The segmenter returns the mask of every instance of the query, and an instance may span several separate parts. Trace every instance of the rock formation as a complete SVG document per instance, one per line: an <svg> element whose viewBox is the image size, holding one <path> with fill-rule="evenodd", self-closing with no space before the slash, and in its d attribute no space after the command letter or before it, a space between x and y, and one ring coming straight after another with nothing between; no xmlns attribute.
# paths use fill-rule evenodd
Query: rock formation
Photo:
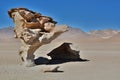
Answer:
<svg viewBox="0 0 120 80"><path fill-rule="evenodd" d="M75 49L70 48L72 47L72 43L64 43L58 47L57 48L53 50L49 53L47 55L51 57L52 60L71 60L69 61L74 60L72 61L76 60L80 60L80 58L79 51Z"/></svg>
<svg viewBox="0 0 120 80"><path fill-rule="evenodd" d="M64 32L68 31L69 30L68 26L64 25L60 26L56 26L56 23L58 23L51 18L46 16L42 16L40 13L34 12L28 9L24 8L15 8L8 11L9 16L12 18L15 24L15 26L14 31L16 35L14 36L17 38L21 40L22 44L22 45L19 51L19 54L21 58L25 65L26 66L33 66L34 64L34 52L41 46L45 44L48 44L49 43L56 38L61 34Z"/></svg>

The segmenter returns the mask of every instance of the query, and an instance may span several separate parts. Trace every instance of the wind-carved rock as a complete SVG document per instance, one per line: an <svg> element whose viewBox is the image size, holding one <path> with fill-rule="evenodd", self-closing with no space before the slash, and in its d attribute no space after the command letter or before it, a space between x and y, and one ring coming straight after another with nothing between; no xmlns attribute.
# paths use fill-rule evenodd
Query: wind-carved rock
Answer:
<svg viewBox="0 0 120 80"><path fill-rule="evenodd" d="M15 26L14 31L16 35L14 36L17 38L21 40L22 44L22 45L19 51L19 54L21 58L24 63L25 66L33 66L34 64L34 52L41 46L49 43L56 38L61 34L64 32L68 31L69 29L69 27L65 25L60 26L56 26L56 23L58 23L51 18L46 16L42 16L40 13L34 12L28 9L24 8L15 8L8 11L9 16L12 18L15 24Z"/></svg>
<svg viewBox="0 0 120 80"><path fill-rule="evenodd" d="M49 53L46 55L50 56L52 60L62 60L65 61L63 60L75 61L82 60L80 57L79 52L81 51L78 50L74 47L73 47L72 43L63 43L63 44L53 50Z"/></svg>

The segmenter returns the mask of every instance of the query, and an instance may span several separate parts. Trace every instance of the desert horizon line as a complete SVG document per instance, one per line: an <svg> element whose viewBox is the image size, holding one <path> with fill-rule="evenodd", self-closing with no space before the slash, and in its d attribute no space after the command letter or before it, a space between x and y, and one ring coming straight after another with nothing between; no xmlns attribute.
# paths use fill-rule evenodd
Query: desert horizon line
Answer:
<svg viewBox="0 0 120 80"><path fill-rule="evenodd" d="M108 28L98 29L87 30L87 31L81 28L77 27L71 27L70 25L70 28L78 29L83 31L86 32L98 31L111 30L120 31L119 29ZM7 27L0 27L0 31L2 29L11 28L15 28L13 26L9 26Z"/></svg>

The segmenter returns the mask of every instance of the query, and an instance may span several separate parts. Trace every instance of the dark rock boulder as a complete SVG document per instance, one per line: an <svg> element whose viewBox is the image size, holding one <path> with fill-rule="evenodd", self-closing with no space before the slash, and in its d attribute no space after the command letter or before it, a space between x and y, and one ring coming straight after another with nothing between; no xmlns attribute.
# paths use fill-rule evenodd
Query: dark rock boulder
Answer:
<svg viewBox="0 0 120 80"><path fill-rule="evenodd" d="M53 50L49 53L47 55L51 57L52 60L79 60L80 58L79 51L75 50L74 50L71 48L72 44L73 43L63 43L63 44Z"/></svg>

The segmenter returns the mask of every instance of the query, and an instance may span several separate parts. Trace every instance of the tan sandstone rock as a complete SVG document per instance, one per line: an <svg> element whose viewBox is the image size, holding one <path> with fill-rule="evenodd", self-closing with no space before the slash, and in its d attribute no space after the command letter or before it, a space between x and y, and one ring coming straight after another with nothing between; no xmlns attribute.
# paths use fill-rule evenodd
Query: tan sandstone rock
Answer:
<svg viewBox="0 0 120 80"><path fill-rule="evenodd" d="M19 39L22 43L22 45L19 51L19 54L21 58L25 65L26 66L33 66L34 64L34 56L35 58L34 52L41 46L49 43L56 38L61 34L64 32L68 31L69 29L69 27L65 25L60 26L56 26L56 20L55 22L52 18L45 16L40 15L42 14L37 13L25 8L15 8L8 11L9 16L13 19L13 20L15 24L15 26L14 31L16 35L15 37ZM27 26L29 23L29 27Z"/></svg>

